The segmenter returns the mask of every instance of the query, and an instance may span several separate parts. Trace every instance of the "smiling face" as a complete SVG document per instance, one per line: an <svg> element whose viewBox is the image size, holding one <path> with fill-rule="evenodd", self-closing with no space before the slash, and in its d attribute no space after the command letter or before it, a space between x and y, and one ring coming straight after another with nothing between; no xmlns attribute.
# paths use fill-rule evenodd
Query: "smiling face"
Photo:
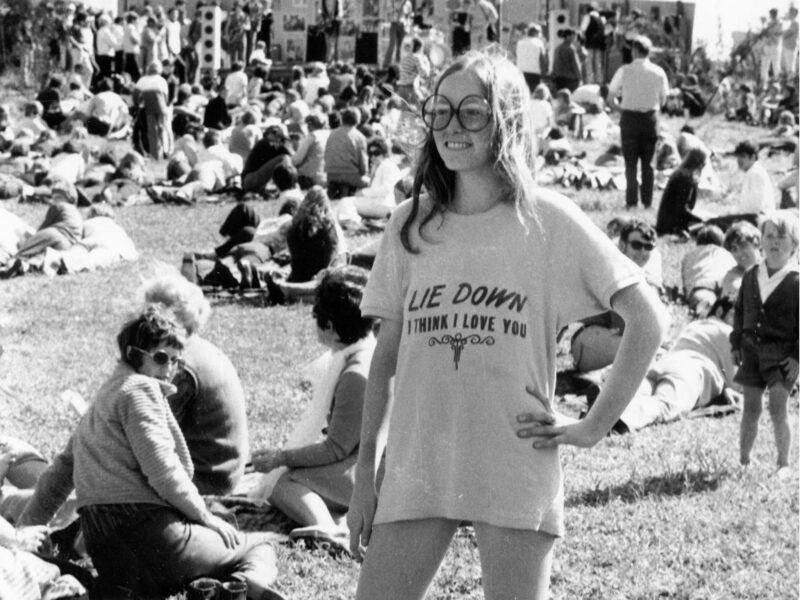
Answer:
<svg viewBox="0 0 800 600"><path fill-rule="evenodd" d="M493 127L490 118L488 124L478 131L467 131L456 116L454 113L447 126L439 131L432 131L436 148L447 168L458 173L460 171L478 171L486 169L491 171L495 158L492 148ZM458 108L462 100L468 96L474 96L485 99L485 90L476 75L469 71L457 71L441 81L438 91L438 95L446 98L454 109Z"/></svg>
<svg viewBox="0 0 800 600"><path fill-rule="evenodd" d="M171 381L179 367L182 352L165 342L163 342L148 352L138 352L141 363L138 369L138 373L164 381ZM165 353L170 358L163 364L159 364L155 357L161 352Z"/></svg>
<svg viewBox="0 0 800 600"><path fill-rule="evenodd" d="M628 242L620 241L620 248L624 254L640 267L644 267L647 263L655 246L653 242L645 239L641 232L637 231L633 231L628 235Z"/></svg>
<svg viewBox="0 0 800 600"><path fill-rule="evenodd" d="M760 258L760 250L757 245L748 241L744 241L737 243L733 243L730 248L730 252L736 261L737 264L740 268L745 270L756 264Z"/></svg>
<svg viewBox="0 0 800 600"><path fill-rule="evenodd" d="M767 265L770 269L780 269L787 264L797 249L797 247L788 232L781 233L780 229L772 222L767 222L764 226L761 244L764 255Z"/></svg>

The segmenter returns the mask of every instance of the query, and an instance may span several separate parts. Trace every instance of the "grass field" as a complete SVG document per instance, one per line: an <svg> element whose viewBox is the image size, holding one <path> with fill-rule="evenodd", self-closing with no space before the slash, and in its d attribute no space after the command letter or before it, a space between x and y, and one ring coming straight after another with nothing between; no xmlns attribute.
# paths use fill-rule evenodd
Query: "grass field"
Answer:
<svg viewBox="0 0 800 600"><path fill-rule="evenodd" d="M787 482L774 478L774 445L766 411L755 450L755 464L745 471L738 466L738 417L689 419L626 436L608 437L592 450L562 449L566 483L566 538L557 544L552 581L553 597L567 599L785 599L798 598L798 476ZM190 208L158 205L117 209L117 218L141 250L141 261L101 272L59 277L30 276L0 282L0 340L6 351L0 363L0 383L10 393L0 393L0 431L26 439L51 458L65 442L77 419L59 398L64 390L75 390L89 400L112 369L116 358L114 338L124 319L139 306L138 286L157 260L178 267L184 250L209 248L219 241L215 233L231 205L203 205ZM204 335L228 354L239 371L246 392L252 447L282 444L310 396L300 377L302 365L320 353L308 305L268 307L237 303L217 303ZM282 547L279 587L295 600L352 598L358 574L358 563L299 548ZM472 529L461 529L435 581L428 598L482 598L479 564ZM623 192L565 191L601 226L624 205ZM695 125L711 146L729 151L738 140L762 135L764 131L708 119ZM666 284L678 285L679 260L690 244L663 239L658 242L665 259ZM37 225L44 213L44 206L7 204L8 208ZM733 158L725 157L719 167L723 182L729 182L736 168ZM766 162L769 170L786 170L789 158L777 157ZM687 316L684 307L671 306L676 330ZM577 144L592 156L599 152L599 142ZM791 401L792 428L797 436L797 398ZM266 203L258 209L266 216L277 208ZM703 207L722 212L723 206L703 201ZM795 443L791 462L796 472L799 457ZM654 221L654 211L639 211ZM682 124L674 120L668 124L676 130Z"/></svg>

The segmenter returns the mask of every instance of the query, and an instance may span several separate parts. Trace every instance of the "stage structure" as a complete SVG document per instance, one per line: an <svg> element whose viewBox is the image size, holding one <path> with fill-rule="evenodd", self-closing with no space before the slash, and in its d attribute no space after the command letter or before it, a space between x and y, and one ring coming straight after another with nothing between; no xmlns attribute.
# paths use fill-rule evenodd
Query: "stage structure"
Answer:
<svg viewBox="0 0 800 600"><path fill-rule="evenodd" d="M388 46L387 2L391 0L273 0L273 16L274 20L272 56L275 63L302 64L313 61L326 61L324 28L329 24L322 15L339 16L339 31L337 60L376 65ZM328 48L327 57L334 53Z"/></svg>

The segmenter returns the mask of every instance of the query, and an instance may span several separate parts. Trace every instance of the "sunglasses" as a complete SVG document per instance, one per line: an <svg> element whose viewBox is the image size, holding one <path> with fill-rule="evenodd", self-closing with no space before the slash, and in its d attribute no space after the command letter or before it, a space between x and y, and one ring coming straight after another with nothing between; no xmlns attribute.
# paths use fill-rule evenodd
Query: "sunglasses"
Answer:
<svg viewBox="0 0 800 600"><path fill-rule="evenodd" d="M463 98L455 108L446 97L439 95L434 95L426 99L422 107L422 119L429 128L434 131L441 131L447 127L455 114L460 126L471 132L476 132L485 128L491 120L491 107L486 99L478 95L469 95Z"/></svg>
<svg viewBox="0 0 800 600"><path fill-rule="evenodd" d="M371 151L367 153L370 156L380 156L384 153L377 151Z"/></svg>
<svg viewBox="0 0 800 600"><path fill-rule="evenodd" d="M655 244L650 242L641 242L636 240L628 242L628 243L633 249L638 251L643 250L651 251L655 249Z"/></svg>
<svg viewBox="0 0 800 600"><path fill-rule="evenodd" d="M151 353L136 347L131 348L150 357L157 366L164 366L168 364L175 366L176 365L182 367L185 363L184 359L179 356L173 356L162 350Z"/></svg>

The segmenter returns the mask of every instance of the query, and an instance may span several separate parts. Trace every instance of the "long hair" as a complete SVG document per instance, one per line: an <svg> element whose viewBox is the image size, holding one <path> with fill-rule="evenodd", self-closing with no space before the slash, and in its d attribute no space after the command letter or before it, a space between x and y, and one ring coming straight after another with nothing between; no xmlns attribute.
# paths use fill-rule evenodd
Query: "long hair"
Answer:
<svg viewBox="0 0 800 600"><path fill-rule="evenodd" d="M680 167L681 168L687 171L693 171L701 169L707 161L708 155L704 149L700 148L691 148L686 154Z"/></svg>
<svg viewBox="0 0 800 600"><path fill-rule="evenodd" d="M535 180L531 169L535 159L534 131L529 106L530 91L519 69L503 55L491 49L487 52L471 51L457 58L439 77L433 93L437 93L442 81L452 74L462 71L471 71L481 83L492 113L489 126L493 128L492 151L494 158L494 168L506 187L508 201L513 202L520 221L526 228L529 220L535 221ZM412 209L401 229L401 240L404 248L411 253L418 253L419 249L412 246L409 236L410 230L420 211L420 194L424 187L433 204L432 209L423 217L417 229L421 236L423 227L436 216L441 216L454 203L455 173L446 167L436 147L432 131L429 127L419 155L412 193Z"/></svg>
<svg viewBox="0 0 800 600"><path fill-rule="evenodd" d="M335 217L333 211L330 201L326 192L321 186L315 184L307 193L294 215L291 228L299 230L307 237L312 237L321 231L327 230L333 226Z"/></svg>

